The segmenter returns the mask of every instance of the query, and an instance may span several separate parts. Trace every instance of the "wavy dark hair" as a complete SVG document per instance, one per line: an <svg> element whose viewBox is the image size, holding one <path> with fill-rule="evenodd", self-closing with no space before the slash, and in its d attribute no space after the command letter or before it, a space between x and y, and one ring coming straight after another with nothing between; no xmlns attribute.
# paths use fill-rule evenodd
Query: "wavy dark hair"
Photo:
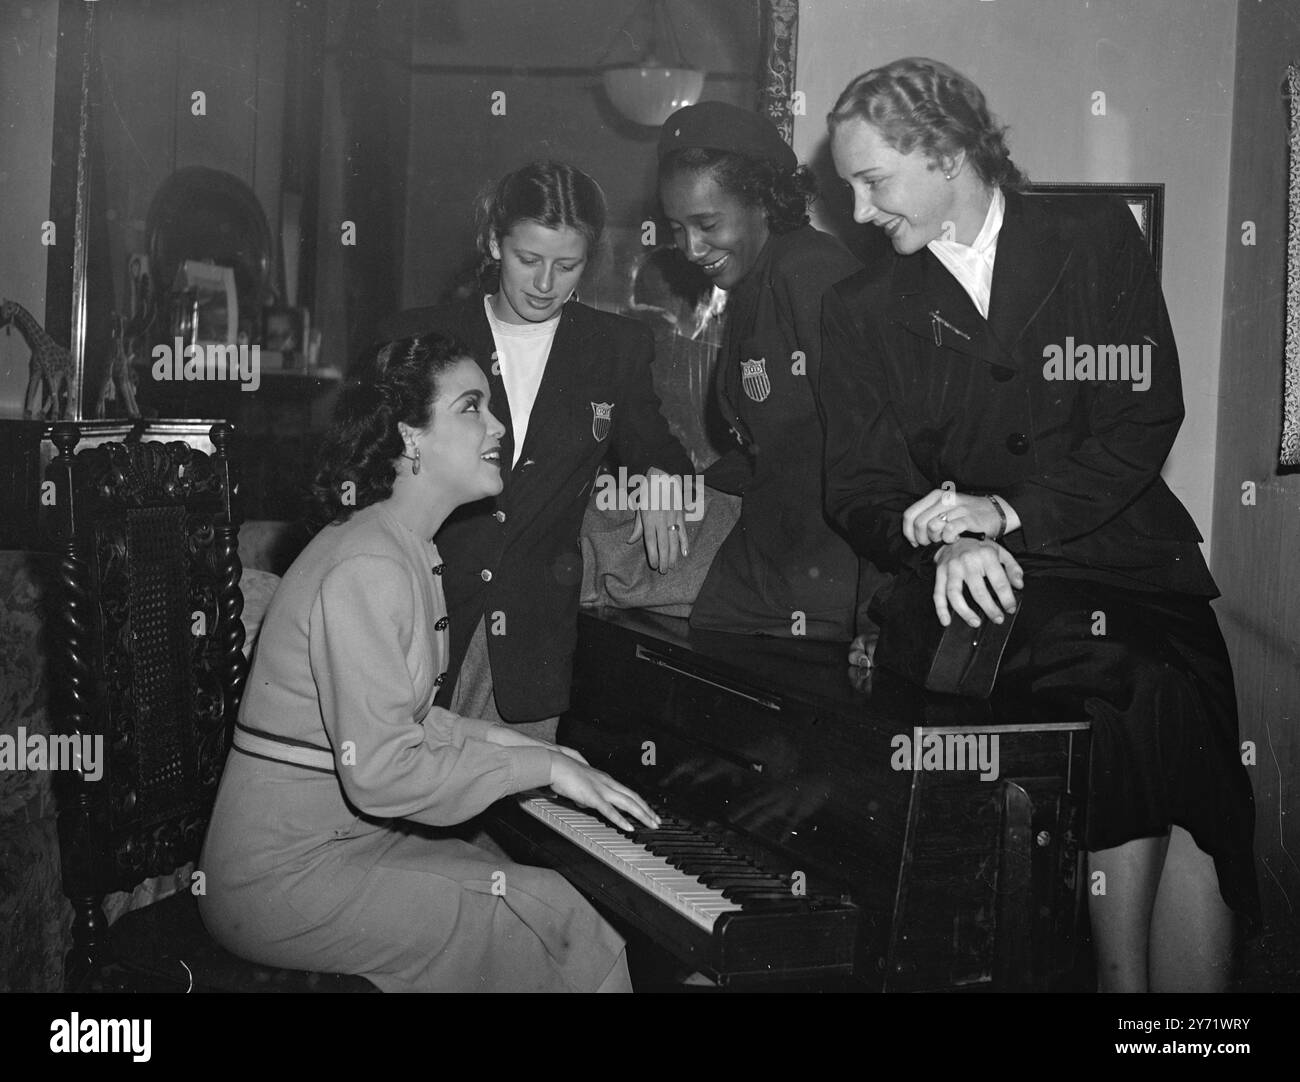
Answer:
<svg viewBox="0 0 1300 1082"><path fill-rule="evenodd" d="M478 278L485 291L494 291L499 277L499 264L490 253L491 237L504 238L520 221L532 221L551 229L570 227L582 234L587 242L589 256L593 255L603 235L607 213L605 196L599 184L586 173L566 163L546 160L532 162L506 175L479 197L477 211L477 245L480 255Z"/></svg>
<svg viewBox="0 0 1300 1082"><path fill-rule="evenodd" d="M305 525L312 535L330 523L346 521L354 511L391 497L396 474L395 462L405 449L398 427L399 421L421 430L429 424L441 376L456 363L471 356L466 346L449 336L430 334L375 345L351 369L335 408L331 427L320 453L320 464L307 499Z"/></svg>
<svg viewBox="0 0 1300 1082"><path fill-rule="evenodd" d="M770 230L775 234L789 232L809 223L809 206L817 193L817 179L805 165L799 165L792 171L785 170L771 160L718 149L691 147L672 151L661 159L658 173L661 182L682 171L710 172L718 186L747 205L762 207Z"/></svg>
<svg viewBox="0 0 1300 1082"><path fill-rule="evenodd" d="M1027 185L1027 178L1011 159L1005 138L1008 129L996 122L979 87L966 76L941 62L926 58L905 58L869 71L849 82L826 119L831 130L851 118L863 119L879 131L886 144L903 155L919 147L932 161L964 151L980 178L989 186L1015 191Z"/></svg>

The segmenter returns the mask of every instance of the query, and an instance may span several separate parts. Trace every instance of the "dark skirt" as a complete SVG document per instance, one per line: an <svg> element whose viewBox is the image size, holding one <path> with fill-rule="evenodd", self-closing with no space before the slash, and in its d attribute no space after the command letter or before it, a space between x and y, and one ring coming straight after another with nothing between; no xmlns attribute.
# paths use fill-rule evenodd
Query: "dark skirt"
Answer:
<svg viewBox="0 0 1300 1082"><path fill-rule="evenodd" d="M1172 593L1123 588L1086 579L1028 577L1019 615L1002 663L992 705L1027 699L1037 720L1087 719L1091 724L1091 763L1086 839L1089 851L1108 849L1139 838L1163 835L1173 823L1186 829L1200 848L1214 859L1223 900L1254 927L1259 921L1260 903L1253 856L1254 802L1250 782L1242 761L1232 668L1217 619L1207 599Z"/></svg>
<svg viewBox="0 0 1300 1082"><path fill-rule="evenodd" d="M786 496L774 497L770 488L757 495L747 490L742 499L739 519L717 551L690 613L690 624L696 629L848 643L854 636L859 584L859 560L844 540L817 515Z"/></svg>

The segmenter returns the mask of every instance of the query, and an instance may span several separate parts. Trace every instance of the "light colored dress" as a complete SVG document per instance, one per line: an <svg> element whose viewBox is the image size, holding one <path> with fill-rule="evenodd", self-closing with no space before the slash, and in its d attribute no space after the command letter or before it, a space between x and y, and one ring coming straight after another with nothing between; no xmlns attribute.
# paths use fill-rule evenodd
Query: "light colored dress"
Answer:
<svg viewBox="0 0 1300 1082"><path fill-rule="evenodd" d="M568 883L555 872L514 864L475 846L429 829L462 823L504 796L548 783L551 763L546 748L503 748L486 740L492 724L456 715L432 705L446 655L447 621L438 551L377 503L320 532L289 569L267 612L239 718L245 742L271 751L270 757L231 750L199 866L207 878L199 909L209 930L227 949L249 960L289 968L364 975L384 990L590 991L627 984L622 941ZM276 747L287 749L284 758L317 759L317 768L274 758Z"/></svg>

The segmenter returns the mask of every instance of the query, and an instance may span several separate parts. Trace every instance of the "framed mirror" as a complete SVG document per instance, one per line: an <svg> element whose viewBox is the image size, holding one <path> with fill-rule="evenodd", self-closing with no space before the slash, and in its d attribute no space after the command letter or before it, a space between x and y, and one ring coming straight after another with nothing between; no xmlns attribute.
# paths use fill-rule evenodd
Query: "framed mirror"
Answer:
<svg viewBox="0 0 1300 1082"><path fill-rule="evenodd" d="M260 450L244 461L269 463L264 475L245 475L251 517L283 507L348 363L372 340L378 320L402 308L437 302L468 286L475 264L473 203L485 186L536 157L566 160L591 173L605 188L610 210L608 237L582 286L583 301L622 312L636 307L633 285L655 209L654 164L657 127L630 120L610 98L605 70L665 65L662 55L702 74L699 96L765 110L789 136L798 14L797 0L560 0L540 6L501 0L237 0L227 3L61 0L51 209L58 231L77 240L51 249L45 324L70 342L80 380L79 417L122 412L120 398L105 399L119 338L125 337L141 413L231 419ZM214 377L153 353L195 343L259 349L260 380L235 365Z"/></svg>

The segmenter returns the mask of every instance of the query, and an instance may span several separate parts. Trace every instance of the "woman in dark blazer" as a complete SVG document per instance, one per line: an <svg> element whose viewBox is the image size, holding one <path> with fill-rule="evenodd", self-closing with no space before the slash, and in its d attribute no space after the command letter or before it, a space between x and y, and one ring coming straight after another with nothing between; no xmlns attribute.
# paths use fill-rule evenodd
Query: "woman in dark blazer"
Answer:
<svg viewBox="0 0 1300 1082"><path fill-rule="evenodd" d="M814 180L766 116L719 102L704 102L678 110L662 126L659 147L659 196L678 250L728 296L725 334L716 369L717 402L739 445L705 471L707 485L742 497L739 518L717 551L691 611L691 626L712 630L847 642L854 637L860 561L823 514L821 431L815 392L821 361L820 315L824 291L861 266L839 241L809 225L808 205L816 190ZM867 567L872 583L881 580Z"/></svg>
<svg viewBox="0 0 1300 1082"><path fill-rule="evenodd" d="M636 322L589 308L572 299L590 253L599 242L604 223L604 195L588 175L561 163L537 162L504 177L482 204L480 239L492 291L444 306L406 311L382 324L381 335L390 338L437 331L464 341L488 378L493 411L505 426L501 458L502 494L458 509L437 536L450 623L450 665L437 702L467 716L542 723L537 735L553 737L556 716L568 707L582 566L578 538L585 508L599 466L611 451L630 476L659 472L679 476L692 472L690 459L670 433L652 384L653 337ZM650 565L667 572L682 555L684 513L680 505L640 511L640 527Z"/></svg>
<svg viewBox="0 0 1300 1082"><path fill-rule="evenodd" d="M1026 198L1016 190L1023 182L976 86L944 64L912 58L866 73L849 84L829 116L836 169L854 190L856 220L883 228L893 244L894 257L839 284L825 300L821 403L826 420L827 508L857 549L886 569L925 577L934 611L903 614L903 618L1002 622L1024 592L994 696L1027 695L1034 713L1091 721L1092 759L1087 832L1090 912L1102 990L1221 989L1229 976L1234 912L1255 920L1259 904L1252 857L1253 799L1239 751L1231 665L1210 603L1218 592L1200 553L1198 529L1159 474L1183 418L1177 349L1149 253L1126 205L1113 198Z"/></svg>

